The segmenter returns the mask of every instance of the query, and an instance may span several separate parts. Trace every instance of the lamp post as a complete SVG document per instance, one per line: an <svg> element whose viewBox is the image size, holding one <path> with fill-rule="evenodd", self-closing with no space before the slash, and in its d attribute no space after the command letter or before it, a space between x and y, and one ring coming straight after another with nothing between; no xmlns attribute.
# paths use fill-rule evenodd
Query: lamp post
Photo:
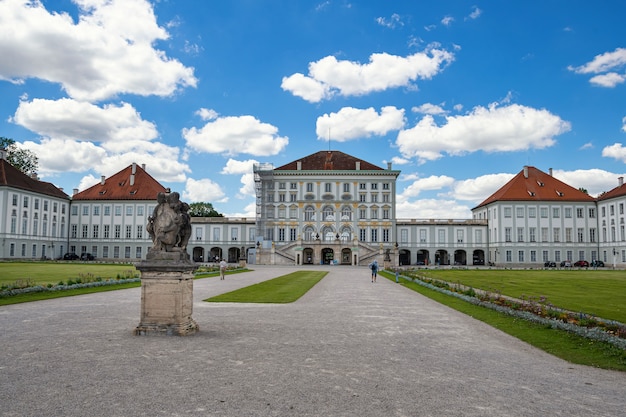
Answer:
<svg viewBox="0 0 626 417"><path fill-rule="evenodd" d="M614 246L613 248L613 269L617 268L616 267L616 258L617 252Z"/></svg>

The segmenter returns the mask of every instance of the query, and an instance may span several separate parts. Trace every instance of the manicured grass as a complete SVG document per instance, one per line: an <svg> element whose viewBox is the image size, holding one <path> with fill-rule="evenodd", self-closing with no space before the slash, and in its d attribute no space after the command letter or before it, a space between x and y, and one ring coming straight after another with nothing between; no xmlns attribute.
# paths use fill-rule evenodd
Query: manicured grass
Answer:
<svg viewBox="0 0 626 417"><path fill-rule="evenodd" d="M564 360L578 364L621 371L626 371L626 351L608 343L594 341L568 332L533 323L492 310L472 304L457 298L427 288L412 282L401 280L399 284L405 286L438 302L486 323L500 330ZM395 282L395 275L382 270L381 275Z"/></svg>
<svg viewBox="0 0 626 417"><path fill-rule="evenodd" d="M119 277L133 277L137 272L135 266L130 264L112 264L65 262L0 262L0 286L10 286L20 281L25 282L27 281L36 285L56 284L61 281L74 280L83 276L91 276L95 278L109 279Z"/></svg>
<svg viewBox="0 0 626 417"><path fill-rule="evenodd" d="M110 291L140 287L142 282L130 282L132 283L115 284L103 286L54 291L50 291L34 293L22 294L4 297L0 297L0 306L35 301L59 298L85 294L100 292Z"/></svg>
<svg viewBox="0 0 626 417"><path fill-rule="evenodd" d="M259 283L237 290L206 299L205 301L212 302L228 302L251 303L288 303L296 301L323 278L328 273L323 271L298 271L277 278Z"/></svg>
<svg viewBox="0 0 626 417"><path fill-rule="evenodd" d="M544 296L547 302L557 307L576 312L582 312L604 318L626 323L626 304L624 300L626 293L626 273L622 271L606 270L602 269L594 270L515 270L452 269L448 270L423 270L423 275L433 278L444 280L450 283L458 283L475 288L490 291L517 298L530 297L537 299Z"/></svg>

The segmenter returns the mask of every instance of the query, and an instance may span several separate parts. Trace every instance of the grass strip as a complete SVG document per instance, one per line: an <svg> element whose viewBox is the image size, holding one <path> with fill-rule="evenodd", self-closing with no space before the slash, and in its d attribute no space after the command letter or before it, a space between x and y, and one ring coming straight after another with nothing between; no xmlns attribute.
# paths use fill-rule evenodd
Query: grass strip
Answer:
<svg viewBox="0 0 626 417"><path fill-rule="evenodd" d="M290 303L295 301L307 292L328 273L324 271L297 271L292 273L276 278L206 299L207 302L227 302L250 303Z"/></svg>
<svg viewBox="0 0 626 417"><path fill-rule="evenodd" d="M140 287L142 282L130 282L132 283L116 284L94 287L42 292L22 294L4 297L0 297L0 306L35 301L45 300L93 293L117 290Z"/></svg>
<svg viewBox="0 0 626 417"><path fill-rule="evenodd" d="M562 359L572 363L619 371L626 371L626 351L608 343L595 341L561 330L554 329L544 325L533 323L492 310L472 304L457 298L446 295L405 280L401 280L400 284L431 299L488 324L533 346ZM395 275L382 270L381 275L395 282Z"/></svg>

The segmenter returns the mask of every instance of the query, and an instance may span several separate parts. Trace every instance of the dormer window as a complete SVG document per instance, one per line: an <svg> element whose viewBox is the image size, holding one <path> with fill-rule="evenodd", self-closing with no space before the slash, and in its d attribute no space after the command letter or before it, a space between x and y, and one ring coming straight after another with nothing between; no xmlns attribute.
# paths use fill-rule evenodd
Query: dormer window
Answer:
<svg viewBox="0 0 626 417"><path fill-rule="evenodd" d="M535 195L536 194L532 191L528 190L527 193L528 191L529 196L534 197Z"/></svg>
<svg viewBox="0 0 626 417"><path fill-rule="evenodd" d="M537 184L541 187L545 186L544 185L544 183L538 180L537 179Z"/></svg>
<svg viewBox="0 0 626 417"><path fill-rule="evenodd" d="M560 191L559 190L555 190L557 195L560 197L563 197L564 194Z"/></svg>

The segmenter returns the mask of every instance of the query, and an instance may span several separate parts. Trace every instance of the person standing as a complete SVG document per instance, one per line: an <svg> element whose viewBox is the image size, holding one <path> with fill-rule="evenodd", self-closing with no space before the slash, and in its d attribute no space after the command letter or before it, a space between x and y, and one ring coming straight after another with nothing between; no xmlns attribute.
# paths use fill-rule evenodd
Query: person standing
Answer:
<svg viewBox="0 0 626 417"><path fill-rule="evenodd" d="M222 259L219 265L220 271L220 279L223 280L225 279L225 273L227 266L227 262L223 259Z"/></svg>
<svg viewBox="0 0 626 417"><path fill-rule="evenodd" d="M376 281L378 269L378 264L376 260L369 265L371 270L371 279L374 284Z"/></svg>

